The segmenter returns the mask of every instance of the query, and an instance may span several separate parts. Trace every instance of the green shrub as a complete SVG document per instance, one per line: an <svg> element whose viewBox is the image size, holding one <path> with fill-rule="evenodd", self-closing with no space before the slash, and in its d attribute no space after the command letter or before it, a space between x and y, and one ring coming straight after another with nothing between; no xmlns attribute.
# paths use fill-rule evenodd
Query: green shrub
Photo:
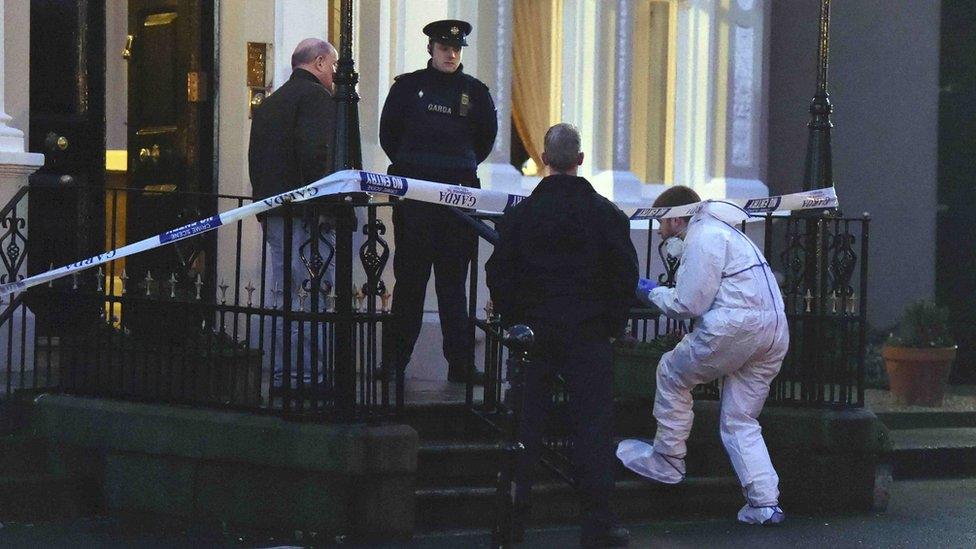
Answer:
<svg viewBox="0 0 976 549"><path fill-rule="evenodd" d="M953 339L949 332L948 321L949 312L946 308L924 300L919 300L908 305L899 323L887 340L887 345L901 347L924 348L950 347L955 344Z"/></svg>

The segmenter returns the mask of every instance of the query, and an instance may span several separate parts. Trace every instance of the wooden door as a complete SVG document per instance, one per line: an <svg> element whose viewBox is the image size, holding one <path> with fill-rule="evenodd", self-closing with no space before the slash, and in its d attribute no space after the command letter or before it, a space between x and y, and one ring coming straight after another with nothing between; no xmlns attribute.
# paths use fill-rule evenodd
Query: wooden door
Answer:
<svg viewBox="0 0 976 549"><path fill-rule="evenodd" d="M128 0L129 33L132 37L128 73L128 146L129 186L143 191L130 193L128 205L127 238L131 242L157 234L214 213L218 205L210 195L214 192L214 138L213 51L214 3L204 0ZM200 274L208 285L212 283L212 262L214 238L205 236L161 248L129 259L127 266L129 278L143 281L149 271L157 282L173 275L184 285Z"/></svg>
<svg viewBox="0 0 976 549"><path fill-rule="evenodd" d="M104 217L100 204L104 185L105 148L104 67L104 2L99 0L31 0L30 27L30 94L29 151L45 154L45 165L29 178L30 190L28 271L33 274L47 270L51 264L58 266L101 252Z"/></svg>

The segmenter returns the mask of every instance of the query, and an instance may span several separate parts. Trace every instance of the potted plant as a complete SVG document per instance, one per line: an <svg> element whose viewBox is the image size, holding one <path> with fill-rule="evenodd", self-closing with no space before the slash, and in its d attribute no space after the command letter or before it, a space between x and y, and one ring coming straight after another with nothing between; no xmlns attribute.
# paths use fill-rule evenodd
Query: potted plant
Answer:
<svg viewBox="0 0 976 549"><path fill-rule="evenodd" d="M919 301L909 305L895 330L889 337L882 350L891 392L896 404L941 407L952 363L958 350L948 330L948 310L931 302Z"/></svg>

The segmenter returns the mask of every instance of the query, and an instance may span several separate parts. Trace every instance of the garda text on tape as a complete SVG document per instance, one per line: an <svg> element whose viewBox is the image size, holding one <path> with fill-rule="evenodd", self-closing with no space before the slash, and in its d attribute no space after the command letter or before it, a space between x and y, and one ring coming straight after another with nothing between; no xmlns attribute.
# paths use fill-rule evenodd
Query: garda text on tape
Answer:
<svg viewBox="0 0 976 549"><path fill-rule="evenodd" d="M344 170L332 174L303 187L259 200L247 205L196 221L143 240L27 278L0 285L0 296L6 295L48 282L82 270L198 235L273 209L290 202L299 202L323 196L357 192L378 193L431 203L495 213L500 213L524 200L526 196L485 189L479 189L357 170ZM828 188L792 194L744 200L724 200L750 215L764 215L776 211L835 208L838 202L834 189ZM633 220L648 220L694 215L708 200L700 203L664 208L632 208L622 210Z"/></svg>

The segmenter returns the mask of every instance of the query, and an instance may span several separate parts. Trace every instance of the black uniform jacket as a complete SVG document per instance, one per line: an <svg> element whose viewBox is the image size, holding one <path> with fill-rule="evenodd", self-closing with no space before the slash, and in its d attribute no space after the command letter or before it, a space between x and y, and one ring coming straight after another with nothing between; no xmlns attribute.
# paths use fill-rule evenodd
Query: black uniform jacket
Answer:
<svg viewBox="0 0 976 549"><path fill-rule="evenodd" d="M569 329L585 327L588 332L601 337L619 335L625 324L638 279L638 258L630 237L630 220L615 204L598 194L585 178L566 175L552 175L543 179L529 197L507 211L498 224L500 239L486 266L486 279L495 309L506 325L535 321Z"/></svg>
<svg viewBox="0 0 976 549"><path fill-rule="evenodd" d="M390 90L383 109L380 122L380 144L392 163L390 173L398 175L472 186L477 182L476 175L477 165L487 158L494 144L497 132L497 120L494 104L487 86L475 78L463 72L463 64L453 73L442 73L428 64L427 68L398 76Z"/></svg>
<svg viewBox="0 0 976 549"><path fill-rule="evenodd" d="M315 181L330 173L332 166L336 105L330 93L313 74L303 69L295 69L289 80L267 98L254 111L251 128L249 150L249 172L254 198L260 199L294 189Z"/></svg>

